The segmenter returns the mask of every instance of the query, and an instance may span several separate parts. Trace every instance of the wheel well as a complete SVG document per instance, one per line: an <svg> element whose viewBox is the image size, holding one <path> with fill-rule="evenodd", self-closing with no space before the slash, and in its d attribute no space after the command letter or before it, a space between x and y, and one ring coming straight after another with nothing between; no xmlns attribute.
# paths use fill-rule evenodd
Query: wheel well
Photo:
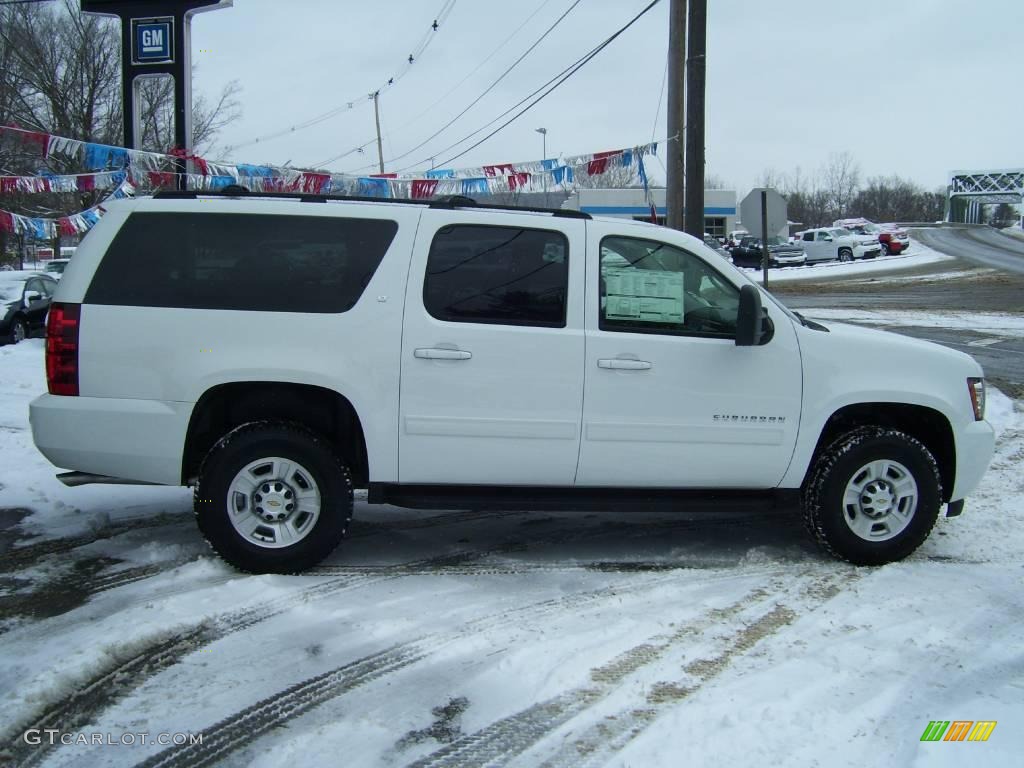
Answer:
<svg viewBox="0 0 1024 768"><path fill-rule="evenodd" d="M952 428L947 418L937 410L923 406L894 403L862 403L847 406L835 412L825 424L808 468L809 475L820 453L838 437L854 428L864 426L879 426L899 430L919 440L931 453L937 462L942 482L944 500L948 501L952 493L956 469L955 445Z"/></svg>
<svg viewBox="0 0 1024 768"><path fill-rule="evenodd" d="M368 462L364 433L357 413L349 400L335 391L316 386L271 382L240 382L217 386L204 393L194 407L189 423L182 465L182 484L186 484L197 475L201 462L212 446L231 429L251 421L268 419L283 420L299 423L331 442L348 464L355 486L364 488L368 482Z"/></svg>

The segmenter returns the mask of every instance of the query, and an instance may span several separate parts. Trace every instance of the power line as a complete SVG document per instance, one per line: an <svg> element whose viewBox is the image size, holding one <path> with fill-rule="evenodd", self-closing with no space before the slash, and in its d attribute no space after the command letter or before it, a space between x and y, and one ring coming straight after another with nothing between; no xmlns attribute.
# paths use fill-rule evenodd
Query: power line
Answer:
<svg viewBox="0 0 1024 768"><path fill-rule="evenodd" d="M439 104L449 97L474 75L502 49L548 5L553 0L542 0L539 6L501 43L492 49L491 53L463 78L444 94L414 117L404 123L396 130L401 131L413 124ZM375 141L371 139L360 146L313 165L314 168L320 168L364 149Z"/></svg>
<svg viewBox="0 0 1024 768"><path fill-rule="evenodd" d="M653 0L628 22L588 53L529 95L481 128L471 133L459 141L443 150L445 152L463 143L512 111L541 91L553 82L554 84L512 117L489 134L461 152L443 161L440 165L445 166L476 148L491 138L527 112L572 76L658 4L662 0Z"/></svg>
<svg viewBox="0 0 1024 768"><path fill-rule="evenodd" d="M501 82L556 28L583 0L575 0L569 8L559 16L551 26L493 82L467 106L453 118L429 137L416 146L401 155L389 159L388 163L397 161L409 156L424 146L449 128L477 104Z"/></svg>
<svg viewBox="0 0 1024 768"><path fill-rule="evenodd" d="M370 100L377 93L386 88L392 87L407 74L414 64L422 55L433 40L436 33L447 19L455 5L456 0L445 0L440 10L435 14L433 22L421 40L411 51L400 72L389 78L385 84L369 91ZM361 104L368 100L361 94L339 106L289 127L233 146L233 150L251 146L260 142L275 139L316 125L340 114L355 109L356 104Z"/></svg>

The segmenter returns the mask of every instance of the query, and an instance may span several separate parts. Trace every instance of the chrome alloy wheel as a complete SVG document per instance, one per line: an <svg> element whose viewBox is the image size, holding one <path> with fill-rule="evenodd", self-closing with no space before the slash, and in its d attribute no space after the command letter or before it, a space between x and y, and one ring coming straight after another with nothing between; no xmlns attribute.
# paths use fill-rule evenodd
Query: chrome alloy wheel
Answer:
<svg viewBox="0 0 1024 768"><path fill-rule="evenodd" d="M890 460L875 460L861 467L848 482L843 497L843 517L850 530L860 538L867 541L876 542L889 540L901 533L911 522L917 507L919 494L917 484L912 474L903 464Z"/></svg>
<svg viewBox="0 0 1024 768"><path fill-rule="evenodd" d="M293 545L306 537L316 524L321 511L321 494L312 474L298 462L280 457L265 457L249 463L236 474L228 489L227 507L231 524L246 541L262 548L280 548Z"/></svg>
<svg viewBox="0 0 1024 768"><path fill-rule="evenodd" d="M27 336L27 331L24 322L20 320L15 320L12 331L12 335L13 343L17 344L25 340Z"/></svg>

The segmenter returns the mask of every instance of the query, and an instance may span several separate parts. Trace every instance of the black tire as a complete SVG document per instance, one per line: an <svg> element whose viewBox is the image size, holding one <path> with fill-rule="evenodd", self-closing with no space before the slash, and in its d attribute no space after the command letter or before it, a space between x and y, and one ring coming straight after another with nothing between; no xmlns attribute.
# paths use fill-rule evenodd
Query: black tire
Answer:
<svg viewBox="0 0 1024 768"><path fill-rule="evenodd" d="M857 565L879 565L900 560L914 552L928 537L937 519L942 502L942 489L939 471L934 457L920 441L898 430L879 427L861 427L842 435L828 446L817 458L803 488L802 501L804 520L807 529L823 548L834 556ZM878 460L898 461L909 473L917 485L917 505L905 528L891 538L883 541L869 541L853 532L846 519L856 517L858 511L844 509L844 496L847 486L867 463Z"/></svg>
<svg viewBox="0 0 1024 768"><path fill-rule="evenodd" d="M227 562L240 570L252 573L297 573L316 565L334 551L346 533L352 516L353 492L350 470L329 443L304 427L290 422L261 421L248 423L233 430L216 443L203 460L194 494L194 507L199 528L213 549ZM259 545L245 538L233 525L229 516L228 491L237 475L248 465L265 457L278 457L296 462L311 476L320 497L319 516L304 535L294 544L274 548ZM243 515L256 514L250 510Z"/></svg>
<svg viewBox="0 0 1024 768"><path fill-rule="evenodd" d="M10 343L15 344L29 337L29 327L25 319L21 317L16 317L12 322L10 336Z"/></svg>
<svg viewBox="0 0 1024 768"><path fill-rule="evenodd" d="M838 253L838 260L841 262L852 262L854 258L853 252L847 248L841 248Z"/></svg>
<svg viewBox="0 0 1024 768"><path fill-rule="evenodd" d="M891 252L889 246L885 243L880 243L881 256L889 256Z"/></svg>

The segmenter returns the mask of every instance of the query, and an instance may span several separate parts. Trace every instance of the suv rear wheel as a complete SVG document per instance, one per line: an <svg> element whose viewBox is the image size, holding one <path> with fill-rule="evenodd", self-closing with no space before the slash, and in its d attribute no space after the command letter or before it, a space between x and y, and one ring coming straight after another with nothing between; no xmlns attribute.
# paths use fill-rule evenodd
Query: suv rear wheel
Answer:
<svg viewBox="0 0 1024 768"><path fill-rule="evenodd" d="M935 459L925 446L913 437L897 430L878 427L861 427L841 436L825 449L817 460L803 490L803 510L806 527L823 547L835 556L858 565L878 565L899 560L911 554L926 539L935 523L942 501L941 481Z"/></svg>
<svg viewBox="0 0 1024 768"><path fill-rule="evenodd" d="M349 470L330 444L303 427L292 423L267 421L247 423L233 430L214 445L203 461L195 491L194 504L198 525L213 548L225 561L242 570L257 573L295 573L316 565L335 549L346 533L352 514L352 484Z"/></svg>

